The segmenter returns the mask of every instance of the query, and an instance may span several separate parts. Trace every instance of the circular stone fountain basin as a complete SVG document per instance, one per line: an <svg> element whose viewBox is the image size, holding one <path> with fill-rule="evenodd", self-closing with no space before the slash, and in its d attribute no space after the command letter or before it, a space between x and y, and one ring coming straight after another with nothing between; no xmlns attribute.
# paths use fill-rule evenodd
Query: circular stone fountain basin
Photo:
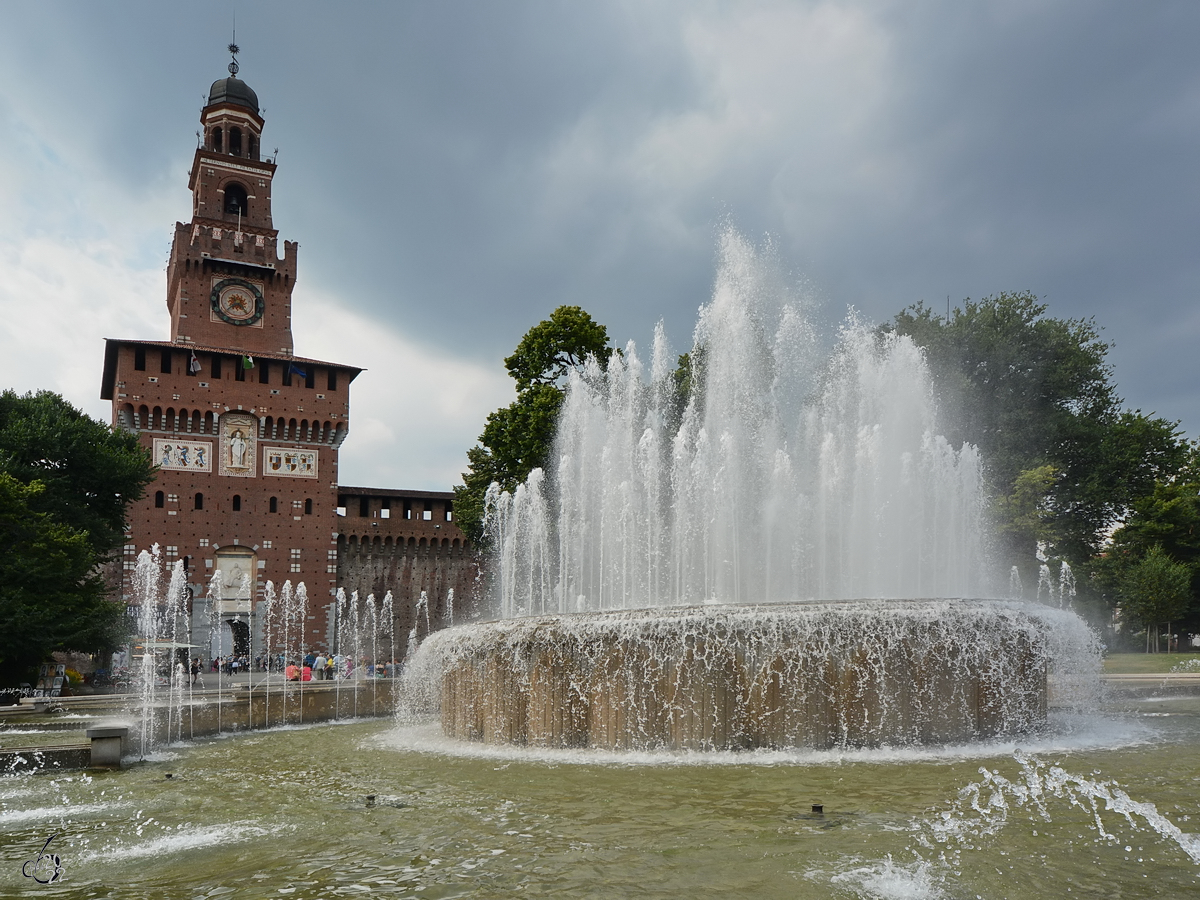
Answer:
<svg viewBox="0 0 1200 900"><path fill-rule="evenodd" d="M1053 660L1064 648L1094 645L1084 624L1073 613L1013 601L911 600L688 607L523 618L452 628L430 637L413 664L417 677L440 676L440 712L443 731L462 740L535 746L690 750L901 745L955 743L1037 730L1047 724L1047 677Z"/></svg>

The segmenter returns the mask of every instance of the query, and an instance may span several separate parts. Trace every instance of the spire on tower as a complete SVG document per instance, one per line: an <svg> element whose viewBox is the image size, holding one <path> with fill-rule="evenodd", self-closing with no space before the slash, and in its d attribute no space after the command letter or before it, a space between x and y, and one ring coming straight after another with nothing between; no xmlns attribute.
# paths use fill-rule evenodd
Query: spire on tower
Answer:
<svg viewBox="0 0 1200 900"><path fill-rule="evenodd" d="M241 51L237 44L231 42L228 46L228 50L231 54L233 58L227 68L231 75L235 77L238 73L240 68L239 64L237 60L237 54Z"/></svg>

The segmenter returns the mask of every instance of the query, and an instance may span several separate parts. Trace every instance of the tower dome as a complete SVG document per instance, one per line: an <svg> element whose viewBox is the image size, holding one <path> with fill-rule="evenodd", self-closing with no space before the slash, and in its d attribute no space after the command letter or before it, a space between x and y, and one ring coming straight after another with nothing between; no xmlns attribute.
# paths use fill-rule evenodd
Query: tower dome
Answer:
<svg viewBox="0 0 1200 900"><path fill-rule="evenodd" d="M246 83L235 77L231 76L214 82L211 87L208 102L208 107L221 103L232 103L252 110L256 114L260 113L257 95Z"/></svg>

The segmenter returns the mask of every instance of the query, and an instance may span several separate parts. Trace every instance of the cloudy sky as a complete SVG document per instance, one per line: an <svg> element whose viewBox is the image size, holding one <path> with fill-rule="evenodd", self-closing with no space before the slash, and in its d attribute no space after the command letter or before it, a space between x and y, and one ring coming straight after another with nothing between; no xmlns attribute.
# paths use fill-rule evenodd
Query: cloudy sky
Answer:
<svg viewBox="0 0 1200 900"><path fill-rule="evenodd" d="M224 69L235 14L243 78L257 91L267 123L262 146L280 151L272 205L281 236L302 244L294 311L296 352L367 367L355 384L352 432L341 453L344 483L446 490L456 479L486 413L513 396L501 363L525 331L561 303L582 305L616 340L647 343L660 317L677 348L687 348L697 309L712 289L717 234L728 222L754 241L771 241L784 269L837 320L850 305L880 322L918 299L935 305L1012 290L1033 290L1058 317L1095 317L1110 341L1118 385L1127 403L1200 430L1200 308L1195 300L1200 279L1200 4L1193 2L745 2L541 2L275 3L47 2L0 5L0 387L56 389L97 417L109 418L98 393L104 337L166 338L165 263L174 222L189 215L187 184L201 104Z"/></svg>

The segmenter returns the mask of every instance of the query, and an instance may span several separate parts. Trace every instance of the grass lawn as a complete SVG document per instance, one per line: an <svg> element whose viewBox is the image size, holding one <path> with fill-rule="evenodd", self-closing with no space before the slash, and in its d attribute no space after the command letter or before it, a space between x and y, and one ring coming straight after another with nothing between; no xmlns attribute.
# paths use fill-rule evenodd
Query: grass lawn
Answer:
<svg viewBox="0 0 1200 900"><path fill-rule="evenodd" d="M1190 652L1148 654L1144 653L1113 653L1106 656L1103 661L1103 674L1166 674L1178 666L1180 670L1200 674L1200 662L1191 663L1193 668L1185 669L1184 664L1190 660L1200 660L1200 653Z"/></svg>

